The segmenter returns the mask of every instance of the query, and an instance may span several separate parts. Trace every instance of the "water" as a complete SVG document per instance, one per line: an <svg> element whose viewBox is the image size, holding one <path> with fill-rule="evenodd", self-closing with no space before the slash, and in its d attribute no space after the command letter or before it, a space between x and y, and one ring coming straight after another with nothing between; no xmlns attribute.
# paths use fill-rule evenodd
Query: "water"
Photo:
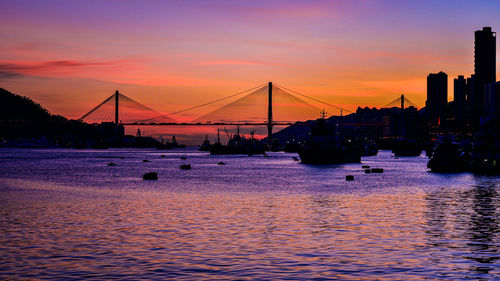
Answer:
<svg viewBox="0 0 500 281"><path fill-rule="evenodd" d="M394 159L389 152L381 151L378 156L362 158L363 164L385 169L383 174L364 174L360 164L318 167L299 164L291 158L296 154L269 153L270 157L256 156L211 156L191 149L169 151L117 149L109 150L17 149L0 149L0 279L190 279L267 279L419 280L424 279L455 280L500 280L499 241L499 178L467 174L443 175L429 173L426 167L427 158L421 157ZM159 181L142 181L142 173L158 171ZM190 163L193 170L179 170L179 164ZM356 176L353 182L344 181L347 174ZM116 166L108 167L107 162L115 162ZM216 165L223 160L227 165Z"/></svg>

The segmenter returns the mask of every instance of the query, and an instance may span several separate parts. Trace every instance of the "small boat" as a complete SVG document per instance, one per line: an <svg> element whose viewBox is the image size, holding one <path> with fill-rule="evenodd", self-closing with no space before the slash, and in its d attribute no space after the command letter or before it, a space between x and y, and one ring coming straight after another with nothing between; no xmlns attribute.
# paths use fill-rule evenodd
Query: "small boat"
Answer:
<svg viewBox="0 0 500 281"><path fill-rule="evenodd" d="M201 151L210 151L211 145L209 140L208 139L208 135L205 135L205 139L198 150Z"/></svg>
<svg viewBox="0 0 500 281"><path fill-rule="evenodd" d="M295 153L299 151L301 144L301 142L295 139L291 139L287 141L286 142L284 146L284 151L287 152Z"/></svg>
<svg viewBox="0 0 500 281"><path fill-rule="evenodd" d="M420 144L419 144L417 140L407 139L401 139L394 142L392 152L393 152L395 156L420 156L422 152L422 148Z"/></svg>
<svg viewBox="0 0 500 281"><path fill-rule="evenodd" d="M437 144L432 153L430 157L427 167L431 169L432 172L441 173L458 173L467 171L468 167L468 160L465 153L457 144L453 143L446 139L444 142Z"/></svg>
<svg viewBox="0 0 500 281"><path fill-rule="evenodd" d="M157 180L158 178L158 176L156 172L150 172L143 175L143 180Z"/></svg>
<svg viewBox="0 0 500 281"><path fill-rule="evenodd" d="M325 124L325 118L319 118L315 126L313 126L307 138L298 153L302 163L307 164L330 164L353 163L360 163L361 159L362 148L360 144L350 139L345 137L338 131L336 127L330 127Z"/></svg>
<svg viewBox="0 0 500 281"><path fill-rule="evenodd" d="M189 170L191 169L191 165L189 164L182 164L184 165L180 165L180 169L183 170Z"/></svg>
<svg viewBox="0 0 500 281"><path fill-rule="evenodd" d="M261 154L265 154L266 147L260 142L254 138L254 134L253 130L250 134L251 138L247 138L240 136L238 128L238 133L234 135L230 135L226 130L227 135L229 140L227 145L223 145L220 140L220 135L218 129L218 137L217 142L210 146L210 155L219 155L242 154L250 155Z"/></svg>

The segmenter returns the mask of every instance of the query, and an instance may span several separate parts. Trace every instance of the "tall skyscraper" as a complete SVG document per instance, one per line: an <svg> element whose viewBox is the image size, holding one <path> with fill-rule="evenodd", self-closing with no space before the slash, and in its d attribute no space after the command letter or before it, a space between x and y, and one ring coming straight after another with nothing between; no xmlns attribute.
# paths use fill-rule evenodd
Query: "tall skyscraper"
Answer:
<svg viewBox="0 0 500 281"><path fill-rule="evenodd" d="M465 77L461 75L454 79L454 100L455 114L455 118L457 125L463 125L465 121L466 111L466 96L467 86Z"/></svg>
<svg viewBox="0 0 500 281"><path fill-rule="evenodd" d="M447 74L442 71L438 73L432 73L428 75L427 80L427 94L426 107L428 119L430 123L437 124L440 120L444 120L446 117L446 109L447 103L448 89L447 84L448 78Z"/></svg>
<svg viewBox="0 0 500 281"><path fill-rule="evenodd" d="M474 60L474 70L475 76L473 96L472 112L476 125L478 124L479 117L484 114L484 97L485 85L496 82L496 33L492 31L491 27L483 27L483 29L475 31L475 42L474 49L475 53Z"/></svg>
<svg viewBox="0 0 500 281"><path fill-rule="evenodd" d="M484 116L493 117L498 117L500 114L500 82L494 82L496 83L492 83L485 85L484 98L485 98L484 109Z"/></svg>

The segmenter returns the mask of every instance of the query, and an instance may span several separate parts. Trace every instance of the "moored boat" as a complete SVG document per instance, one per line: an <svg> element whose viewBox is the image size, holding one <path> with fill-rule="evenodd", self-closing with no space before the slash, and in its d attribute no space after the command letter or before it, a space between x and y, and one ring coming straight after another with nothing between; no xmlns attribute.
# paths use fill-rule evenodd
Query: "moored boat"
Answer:
<svg viewBox="0 0 500 281"><path fill-rule="evenodd" d="M332 127L325 124L325 119L321 117L313 128L311 129L306 140L298 152L302 163L307 164L330 164L353 163L359 163L361 160L362 146L358 143L348 138L345 138L337 129L337 127Z"/></svg>
<svg viewBox="0 0 500 281"><path fill-rule="evenodd" d="M211 145L209 140L208 139L208 135L205 135L205 139L203 143L201 145L199 149L199 151L210 151Z"/></svg>
<svg viewBox="0 0 500 281"><path fill-rule="evenodd" d="M443 142L438 144L437 144L431 155L430 159L427 165L427 167L431 169L432 172L441 173L458 173L467 171L468 167L468 162L467 155L457 144L447 140Z"/></svg>
<svg viewBox="0 0 500 281"><path fill-rule="evenodd" d="M417 140L409 139L400 139L395 141L394 140L392 152L397 156L420 156L422 152L422 148L418 141Z"/></svg>
<svg viewBox="0 0 500 281"><path fill-rule="evenodd" d="M218 139L216 143L210 146L210 154L215 155L240 154L254 155L257 154L265 154L265 147L262 143L255 139L252 131L250 135L252 137L247 138L240 136L239 132L232 136L226 131L229 140L227 145L223 145L220 140L219 129L218 131Z"/></svg>

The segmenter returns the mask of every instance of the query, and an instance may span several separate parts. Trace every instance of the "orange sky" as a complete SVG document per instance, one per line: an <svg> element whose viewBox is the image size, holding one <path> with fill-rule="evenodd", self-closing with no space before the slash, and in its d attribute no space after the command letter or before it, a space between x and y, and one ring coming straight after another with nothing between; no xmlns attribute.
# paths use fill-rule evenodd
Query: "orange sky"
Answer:
<svg viewBox="0 0 500 281"><path fill-rule="evenodd" d="M372 1L368 0L338 1L134 1L27 1L0 1L0 87L30 97L54 113L77 119L116 90L161 112L172 112L229 95L271 81L327 102L352 110L359 106L384 106L402 93L421 107L425 102L427 73L445 71L449 76L449 99L452 100L452 79L460 74L468 76L473 72L473 32L483 26L491 26L495 32L500 28L499 1ZM217 108L220 104L190 114L187 118L195 118ZM336 110L326 108L334 115Z"/></svg>

